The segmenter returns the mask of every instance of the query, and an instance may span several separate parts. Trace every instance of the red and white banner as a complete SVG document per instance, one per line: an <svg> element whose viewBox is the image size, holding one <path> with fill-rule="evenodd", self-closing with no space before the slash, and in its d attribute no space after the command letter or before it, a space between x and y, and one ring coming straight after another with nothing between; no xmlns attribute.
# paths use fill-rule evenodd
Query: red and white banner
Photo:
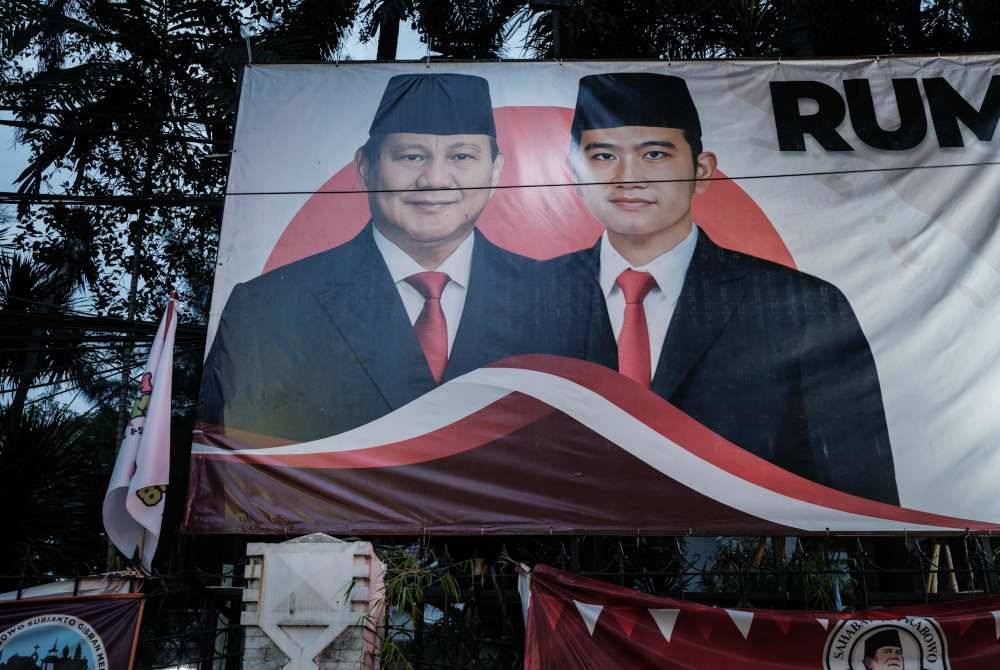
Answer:
<svg viewBox="0 0 1000 670"><path fill-rule="evenodd" d="M899 528L911 531L999 530L995 524L916 511L855 496L806 480L749 453L698 423L651 391L604 367L563 357L530 355L503 360L448 382L393 413L355 430L315 441L254 448L226 434L209 431L195 433L187 524L246 533L284 522L288 533L303 533L314 527L341 534L364 532L500 534L531 531L541 525L556 532L611 532L628 522L633 533L658 534L689 528L705 533L729 533L749 529L775 534L834 531L884 532Z"/></svg>
<svg viewBox="0 0 1000 670"><path fill-rule="evenodd" d="M522 576L522 597L527 599L525 670L609 669L614 668L673 670L808 670L991 670L1000 666L1000 596L933 605L920 604L849 613L786 611L713 607L655 596L566 573L544 565Z"/></svg>
<svg viewBox="0 0 1000 670"><path fill-rule="evenodd" d="M139 395L134 401L103 504L104 525L109 538L124 555L130 558L139 552L142 565L149 571L157 547L165 505L166 490L169 481L171 401L171 391L173 368L173 347L177 324L178 301L172 294L151 346L149 358L140 381Z"/></svg>

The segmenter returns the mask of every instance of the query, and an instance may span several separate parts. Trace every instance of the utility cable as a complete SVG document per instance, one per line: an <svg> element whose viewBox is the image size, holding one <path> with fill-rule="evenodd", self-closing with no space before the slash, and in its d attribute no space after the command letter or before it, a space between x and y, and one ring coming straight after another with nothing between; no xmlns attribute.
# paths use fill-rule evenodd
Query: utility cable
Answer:
<svg viewBox="0 0 1000 670"><path fill-rule="evenodd" d="M117 206L147 203L184 206L209 205L219 205L228 197L291 196L385 194L415 192L436 192L546 188L559 188L588 186L702 182L723 181L741 181L899 172L976 167L999 166L1000 161L977 161L973 162L921 165L776 173L715 176L701 179L697 178L652 179L609 182L604 181L582 182L562 182L538 184L519 184L467 187L447 187L423 189L369 189L298 191L233 191L220 195L213 194L129 196L95 196L64 194L31 194L12 192L0 192L0 203L41 202L67 202L81 204L112 205Z"/></svg>

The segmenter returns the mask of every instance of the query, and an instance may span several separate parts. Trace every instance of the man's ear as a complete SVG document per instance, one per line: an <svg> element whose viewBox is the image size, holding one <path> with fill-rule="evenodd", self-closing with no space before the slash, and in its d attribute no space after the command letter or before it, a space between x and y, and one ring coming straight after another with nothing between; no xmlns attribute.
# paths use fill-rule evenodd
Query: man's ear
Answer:
<svg viewBox="0 0 1000 670"><path fill-rule="evenodd" d="M705 151L698 155L695 167L695 180L694 193L699 194L705 192L708 188L710 184L709 180L714 173L717 167L717 158L714 153Z"/></svg>
<svg viewBox="0 0 1000 670"><path fill-rule="evenodd" d="M371 169L372 169L367 160L363 147L357 150L354 157L354 163L357 174L362 186L367 190L369 190L369 178L371 175Z"/></svg>
<svg viewBox="0 0 1000 670"><path fill-rule="evenodd" d="M493 161L493 166L492 166L490 183L491 187L496 187L499 183L501 177L504 164L504 154L498 153L496 157Z"/></svg>

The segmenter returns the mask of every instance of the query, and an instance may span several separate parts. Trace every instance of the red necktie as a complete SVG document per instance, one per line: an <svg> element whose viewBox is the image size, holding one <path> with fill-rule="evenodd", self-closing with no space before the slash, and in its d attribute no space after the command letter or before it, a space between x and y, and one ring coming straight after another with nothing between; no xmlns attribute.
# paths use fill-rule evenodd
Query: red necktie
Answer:
<svg viewBox="0 0 1000 670"><path fill-rule="evenodd" d="M619 276L616 282L622 291L626 302L622 327L618 339L619 372L648 388L651 384L651 356L648 330L643 301L650 290L656 286L656 282L650 273L626 269Z"/></svg>
<svg viewBox="0 0 1000 670"><path fill-rule="evenodd" d="M415 332L435 381L440 383L447 362L448 350L448 339L446 319L440 301L442 292L450 279L446 273L427 271L414 274L404 280L415 288L425 299L423 307L414 325Z"/></svg>

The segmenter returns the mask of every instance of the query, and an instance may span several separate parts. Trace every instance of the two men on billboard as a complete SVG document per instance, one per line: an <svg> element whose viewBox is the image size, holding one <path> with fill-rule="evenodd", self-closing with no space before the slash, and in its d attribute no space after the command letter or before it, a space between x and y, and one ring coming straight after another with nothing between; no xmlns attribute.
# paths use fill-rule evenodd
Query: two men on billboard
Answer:
<svg viewBox="0 0 1000 670"><path fill-rule="evenodd" d="M474 230L503 169L487 80L460 74L398 75L389 81L355 164L370 200L371 222L350 242L271 271L233 289L204 369L200 419L251 445L257 435L301 442L340 433L376 420L452 378L513 354L542 353L585 359L615 367L737 445L796 474L849 493L899 504L878 379L869 346L845 297L836 287L812 276L718 247L691 222L692 197L705 191L717 163L714 154L702 150L700 117L683 80L661 74L590 75L581 79L572 129L571 159L583 200L607 231L594 248L553 262L539 262L500 249Z"/></svg>
<svg viewBox="0 0 1000 670"><path fill-rule="evenodd" d="M571 133L571 163L585 204L606 229L601 241L577 257L593 266L615 336L606 345L617 353L619 371L652 390L728 440L794 473L842 491L894 504L899 502L879 383L870 348L845 297L836 287L818 278L717 246L692 222L692 197L707 191L717 158L702 148L700 119L685 82L677 77L648 73L586 75L581 79Z"/></svg>
<svg viewBox="0 0 1000 670"><path fill-rule="evenodd" d="M228 301L204 369L200 420L252 445L256 436L304 441L340 433L370 422L434 389L437 384L513 354L542 353L588 359L601 356L588 348L588 329L578 327L579 307L590 295L585 282L565 282L552 266L505 251L475 232L475 224L500 177L504 158L499 151L488 83L481 77L456 74L398 75L389 81L371 125L368 140L356 153L356 166L369 198L372 221L350 242L277 269L236 287Z"/></svg>

